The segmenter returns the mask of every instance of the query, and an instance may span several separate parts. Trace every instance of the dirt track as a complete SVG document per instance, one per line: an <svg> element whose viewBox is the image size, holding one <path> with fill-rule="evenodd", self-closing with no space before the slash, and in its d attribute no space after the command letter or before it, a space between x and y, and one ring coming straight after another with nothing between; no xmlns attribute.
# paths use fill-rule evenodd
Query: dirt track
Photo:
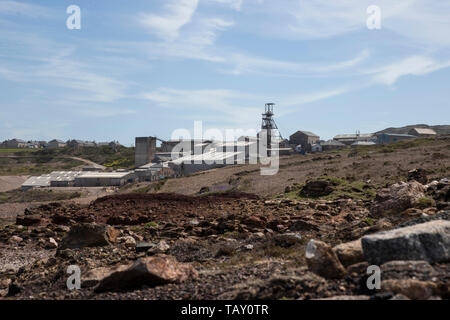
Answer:
<svg viewBox="0 0 450 320"><path fill-rule="evenodd" d="M16 189L20 187L28 178L28 176L0 176L0 192L4 192Z"/></svg>

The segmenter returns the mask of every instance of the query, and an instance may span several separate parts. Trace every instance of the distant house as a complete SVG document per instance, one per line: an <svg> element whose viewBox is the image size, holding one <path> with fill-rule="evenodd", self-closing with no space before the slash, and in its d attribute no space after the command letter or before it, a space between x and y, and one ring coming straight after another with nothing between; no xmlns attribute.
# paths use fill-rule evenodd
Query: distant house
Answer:
<svg viewBox="0 0 450 320"><path fill-rule="evenodd" d="M305 152L310 152L311 150L312 145L316 144L320 139L321 138L317 135L311 132L307 131L301 131L299 130L290 136L289 140L290 144L295 145L301 145L303 150L307 151Z"/></svg>
<svg viewBox="0 0 450 320"><path fill-rule="evenodd" d="M346 146L345 144L336 140L329 140L321 143L322 149L323 151L340 150L345 148Z"/></svg>
<svg viewBox="0 0 450 320"><path fill-rule="evenodd" d="M99 142L95 144L99 147L105 146L116 147L118 147L122 145L117 141L113 141L109 142Z"/></svg>
<svg viewBox="0 0 450 320"><path fill-rule="evenodd" d="M48 148L54 148L52 149L58 148L62 148L66 147L66 143L63 141L58 139L54 139L48 142Z"/></svg>
<svg viewBox="0 0 450 320"><path fill-rule="evenodd" d="M94 147L96 146L96 142L77 140L70 140L67 142L67 146L77 149L83 147Z"/></svg>
<svg viewBox="0 0 450 320"><path fill-rule="evenodd" d="M429 137L436 136L437 134L433 129L427 128L413 128L407 133L410 135L412 135L418 137Z"/></svg>
<svg viewBox="0 0 450 320"><path fill-rule="evenodd" d="M377 135L377 143L380 144L394 143L399 141L415 139L416 137L417 136L406 134L405 134L385 133L384 133Z"/></svg>
<svg viewBox="0 0 450 320"><path fill-rule="evenodd" d="M5 148L26 148L28 143L23 140L19 139L10 139L12 140L7 140L2 143L2 147Z"/></svg>
<svg viewBox="0 0 450 320"><path fill-rule="evenodd" d="M373 134L364 134L357 133L353 134L346 134L336 135L333 139L342 143L346 145L351 145L357 141L369 141L373 142L376 140L376 136Z"/></svg>

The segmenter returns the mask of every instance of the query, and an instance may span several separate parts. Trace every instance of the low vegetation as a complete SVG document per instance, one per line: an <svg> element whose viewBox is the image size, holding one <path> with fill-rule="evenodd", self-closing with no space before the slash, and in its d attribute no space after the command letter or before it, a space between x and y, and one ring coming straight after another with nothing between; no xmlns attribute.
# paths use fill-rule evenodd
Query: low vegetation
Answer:
<svg viewBox="0 0 450 320"><path fill-rule="evenodd" d="M68 158L58 158L39 156L33 156L35 155L27 157L4 157L0 156L0 175L37 175L46 174L55 171L69 170L78 166L83 165L83 162Z"/></svg>
<svg viewBox="0 0 450 320"><path fill-rule="evenodd" d="M92 161L110 168L115 169L124 168L126 169L134 167L134 148L120 147L102 146L100 147L85 147L77 149L68 147L59 149L0 149L0 175L37 175L49 173L55 171L69 170L86 164L70 157L76 157Z"/></svg>
<svg viewBox="0 0 450 320"><path fill-rule="evenodd" d="M14 203L33 202L56 201L67 200L81 197L82 196L81 192L63 192L55 191L47 189L43 190L37 189L33 189L26 191L22 191L20 189L0 193L0 203Z"/></svg>
<svg viewBox="0 0 450 320"><path fill-rule="evenodd" d="M299 200L304 199L313 199L334 200L338 199L347 198L358 200L371 200L375 197L376 193L376 187L361 181L350 181L342 178L325 176L318 179L319 180L324 180L329 181L333 189L333 191L329 194L324 196L314 197L308 197L303 195L301 191L305 184L294 184L290 191L284 194L284 197L290 199L295 199Z"/></svg>

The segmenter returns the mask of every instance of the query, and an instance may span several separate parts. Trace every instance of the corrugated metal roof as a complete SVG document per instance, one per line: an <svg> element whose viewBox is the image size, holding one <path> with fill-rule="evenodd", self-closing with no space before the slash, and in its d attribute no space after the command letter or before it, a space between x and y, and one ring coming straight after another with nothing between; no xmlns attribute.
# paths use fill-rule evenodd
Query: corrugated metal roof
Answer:
<svg viewBox="0 0 450 320"><path fill-rule="evenodd" d="M374 136L374 134L340 134L335 136L334 139L357 139L366 138L370 138Z"/></svg>
<svg viewBox="0 0 450 320"><path fill-rule="evenodd" d="M299 132L300 132L308 136L316 137L320 137L319 136L309 131L299 130L297 132L292 135L294 135Z"/></svg>
<svg viewBox="0 0 450 320"><path fill-rule="evenodd" d="M388 133L383 133L378 136L384 135L392 137L408 137L415 138L415 136L414 135L406 134L389 133Z"/></svg>
<svg viewBox="0 0 450 320"><path fill-rule="evenodd" d="M329 140L320 144L323 146L344 146L346 145L341 142L336 140Z"/></svg>
<svg viewBox="0 0 450 320"><path fill-rule="evenodd" d="M367 141L357 141L352 144L353 145L373 145L377 144L375 142Z"/></svg>
<svg viewBox="0 0 450 320"><path fill-rule="evenodd" d="M127 172L84 172L77 176L76 178L123 178L133 173L134 172L129 171Z"/></svg>
<svg viewBox="0 0 450 320"><path fill-rule="evenodd" d="M233 158L238 155L244 153L242 152L216 152L213 150L209 152L197 155L190 155L183 157L181 157L175 160L171 161L173 163L178 165L184 163L191 163L197 161L197 162L204 161L210 161L208 162L218 161L222 162L226 160L226 159Z"/></svg>
<svg viewBox="0 0 450 320"><path fill-rule="evenodd" d="M433 129L427 128L416 128L412 129L415 130L418 134L435 135L436 135L436 133Z"/></svg>

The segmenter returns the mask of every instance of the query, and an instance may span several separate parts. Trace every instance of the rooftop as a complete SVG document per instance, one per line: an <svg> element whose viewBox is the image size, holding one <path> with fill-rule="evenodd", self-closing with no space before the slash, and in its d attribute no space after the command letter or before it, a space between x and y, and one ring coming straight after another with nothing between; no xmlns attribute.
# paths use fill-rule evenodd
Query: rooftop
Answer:
<svg viewBox="0 0 450 320"><path fill-rule="evenodd" d="M413 128L413 130L414 130L419 134L436 135L436 133L433 129L427 128Z"/></svg>

